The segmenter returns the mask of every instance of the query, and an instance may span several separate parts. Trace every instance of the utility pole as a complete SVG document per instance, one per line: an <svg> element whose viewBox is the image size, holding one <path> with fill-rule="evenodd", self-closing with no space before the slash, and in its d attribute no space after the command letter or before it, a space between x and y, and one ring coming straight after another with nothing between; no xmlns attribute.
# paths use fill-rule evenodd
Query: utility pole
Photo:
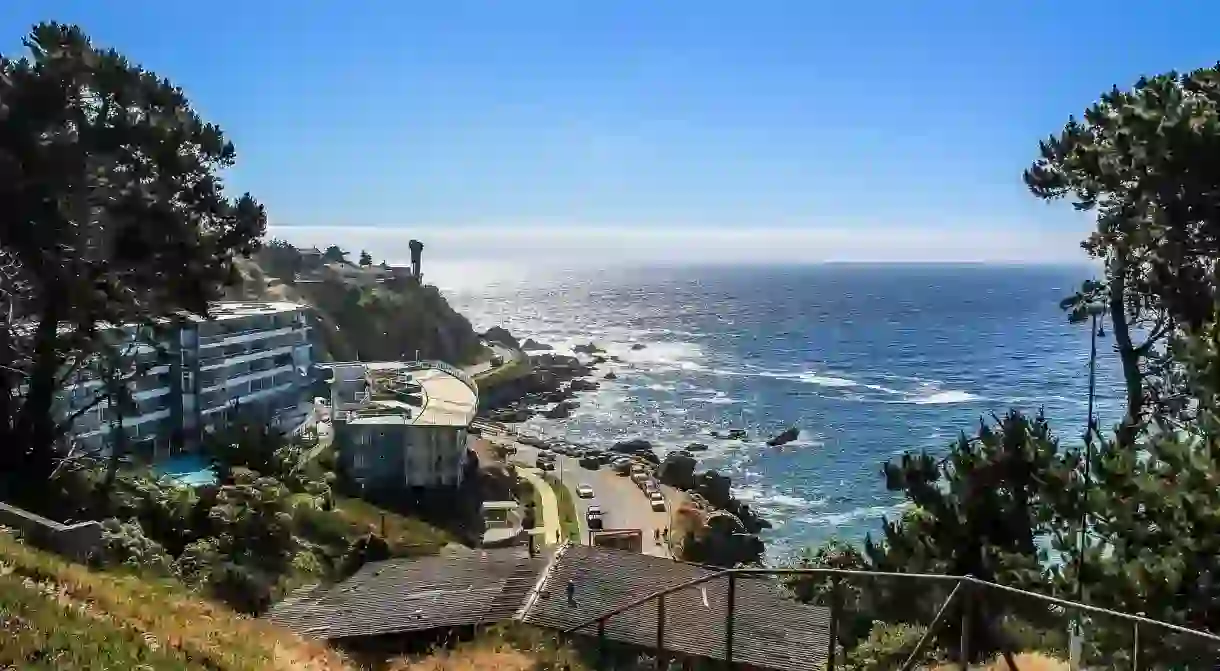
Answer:
<svg viewBox="0 0 1220 671"><path fill-rule="evenodd" d="M1090 347L1087 410L1085 441L1085 452L1083 466L1083 488L1081 492L1077 569L1077 601L1084 604L1086 596L1083 577L1085 566L1085 553L1088 543L1088 498L1091 487L1091 472L1096 424L1094 413L1095 401L1096 377L1097 338L1104 337L1104 330L1099 324L1099 318L1104 312L1104 305L1092 302L1087 309L1090 319ZM1084 615L1078 612L1070 639L1069 652L1069 666L1073 671L1077 671L1081 665L1084 631Z"/></svg>

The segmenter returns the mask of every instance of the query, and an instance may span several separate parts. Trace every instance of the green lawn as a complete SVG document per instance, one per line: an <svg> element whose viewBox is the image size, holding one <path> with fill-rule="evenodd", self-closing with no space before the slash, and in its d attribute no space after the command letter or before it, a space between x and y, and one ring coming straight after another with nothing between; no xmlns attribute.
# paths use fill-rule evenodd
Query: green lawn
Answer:
<svg viewBox="0 0 1220 671"><path fill-rule="evenodd" d="M501 366L495 367L473 378L477 386L482 390L493 388L497 385L529 375L532 371L532 367L527 358L523 356L519 359L504 362Z"/></svg>
<svg viewBox="0 0 1220 671"><path fill-rule="evenodd" d="M560 524L563 534L568 540L580 543L580 527L576 507L571 490L566 486L549 475L544 473L543 476L555 493L559 509Z"/></svg>

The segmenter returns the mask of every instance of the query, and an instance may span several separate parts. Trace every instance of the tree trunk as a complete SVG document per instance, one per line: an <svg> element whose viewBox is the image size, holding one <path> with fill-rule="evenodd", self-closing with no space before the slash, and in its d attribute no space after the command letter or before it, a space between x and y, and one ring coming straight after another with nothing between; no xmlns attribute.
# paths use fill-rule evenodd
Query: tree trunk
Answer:
<svg viewBox="0 0 1220 671"><path fill-rule="evenodd" d="M53 471L57 421L53 414L53 407L62 361L58 340L59 316L60 308L56 301L49 301L35 333L34 360L27 383L27 390L14 427L14 437L24 446L20 459L21 473L18 478L28 486L37 487L48 478Z"/></svg>
<svg viewBox="0 0 1220 671"><path fill-rule="evenodd" d="M1141 356L1133 346L1125 306L1125 267L1122 261L1116 259L1112 264L1109 287L1109 309L1116 346L1121 362L1127 395L1126 412L1116 436L1116 441L1119 448L1128 447L1134 444L1138 425L1143 412L1144 398L1140 366Z"/></svg>

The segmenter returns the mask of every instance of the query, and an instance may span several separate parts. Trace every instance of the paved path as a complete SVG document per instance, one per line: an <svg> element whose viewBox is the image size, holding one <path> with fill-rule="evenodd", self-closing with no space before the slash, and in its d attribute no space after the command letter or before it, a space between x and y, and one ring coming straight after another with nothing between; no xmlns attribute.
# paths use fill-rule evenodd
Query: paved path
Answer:
<svg viewBox="0 0 1220 671"><path fill-rule="evenodd" d="M518 465L517 473L527 480L537 491L541 507L541 519L536 521L536 526L532 533L542 536L541 546L555 545L560 535L560 519L557 498L551 486L541 478L537 469Z"/></svg>

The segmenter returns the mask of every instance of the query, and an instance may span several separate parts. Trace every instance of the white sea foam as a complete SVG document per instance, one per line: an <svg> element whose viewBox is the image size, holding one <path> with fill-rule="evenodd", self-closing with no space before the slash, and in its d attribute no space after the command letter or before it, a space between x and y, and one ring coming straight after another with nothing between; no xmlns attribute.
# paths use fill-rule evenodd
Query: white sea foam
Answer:
<svg viewBox="0 0 1220 671"><path fill-rule="evenodd" d="M838 513L828 513L801 517L798 521L817 526L826 526L835 527L859 521L882 518L889 519L896 515L900 514L905 507L905 502L888 506L866 506Z"/></svg>
<svg viewBox="0 0 1220 671"><path fill-rule="evenodd" d="M799 496L773 491L769 493L757 485L746 486L733 488L733 494L738 500L764 508L809 509L824 506L826 502L822 499L810 499Z"/></svg>
<svg viewBox="0 0 1220 671"><path fill-rule="evenodd" d="M949 390L932 393L924 396L915 397L909 400L910 403L921 405L948 404L971 402L981 398L976 395L968 392L955 390Z"/></svg>

